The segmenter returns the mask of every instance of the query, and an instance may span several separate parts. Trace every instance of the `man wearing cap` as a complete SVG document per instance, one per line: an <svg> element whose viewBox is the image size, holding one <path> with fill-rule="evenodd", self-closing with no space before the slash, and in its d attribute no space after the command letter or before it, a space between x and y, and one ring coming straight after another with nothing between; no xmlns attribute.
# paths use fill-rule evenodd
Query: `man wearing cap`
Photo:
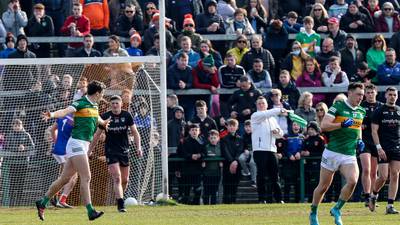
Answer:
<svg viewBox="0 0 400 225"><path fill-rule="evenodd" d="M215 67L215 63L214 59L212 55L208 55L198 62L197 66L194 68L192 72L193 76L193 88L205 89L209 89L210 90L212 94L217 94L217 88L219 87L218 72L217 68ZM210 95L206 95L205 98L200 98L208 102L209 102Z"/></svg>
<svg viewBox="0 0 400 225"><path fill-rule="evenodd" d="M6 29L7 32L11 32L14 36L17 36L21 34L25 34L23 28L27 25L28 21L27 17L26 12L22 11L21 8L19 0L9 0L7 12L6 10L2 15L2 20Z"/></svg>
<svg viewBox="0 0 400 225"><path fill-rule="evenodd" d="M345 44L347 33L340 29L339 26L339 19L333 17L329 19L328 20L328 31L329 29L328 37L332 38L334 43L334 48L337 52L338 51L345 47Z"/></svg>
<svg viewBox="0 0 400 225"><path fill-rule="evenodd" d="M352 35L348 34L346 38L346 46L341 51L340 49L341 59L341 65L342 70L346 72L349 76L356 73L357 71L358 64L359 64L364 61L364 56L362 52L358 49L358 46L356 38Z"/></svg>
<svg viewBox="0 0 400 225"><path fill-rule="evenodd" d="M143 25L143 20L141 16L136 13L136 7L132 4L126 4L124 14L119 16L116 23L116 27L115 34L122 37L130 37L135 33L137 33L142 34L144 30Z"/></svg>
<svg viewBox="0 0 400 225"><path fill-rule="evenodd" d="M129 152L131 144L135 144L136 153L140 158L143 154L141 146L141 138L134 122L133 116L129 112L122 110L122 100L120 96L113 95L110 100L111 110L100 116L104 119L111 119L107 131L102 128L97 130L91 144L91 151L95 147L100 136L104 130L106 135L105 144L105 152L108 169L113 180L114 189L117 205L117 210L120 212L126 212L124 204L123 195L128 185L129 173ZM131 134L133 136L129 136L129 129Z"/></svg>
<svg viewBox="0 0 400 225"><path fill-rule="evenodd" d="M195 51L199 52L200 50L200 43L203 38L202 37L202 36L197 33L196 34L195 23L191 14L186 14L184 17L183 25L183 29L177 39L180 44L181 37L187 36L191 39L192 43L192 47Z"/></svg>
<svg viewBox="0 0 400 225"><path fill-rule="evenodd" d="M150 22L154 25L144 31L143 40L143 45L144 51L148 51L149 50L153 47L153 43L155 38L155 35L159 33L159 20L160 16L159 13L154 13L152 17L152 21ZM166 46L169 52L174 52L175 47L174 42L175 44L175 39L170 30L166 29L165 32L166 38ZM166 28L168 28L169 24L168 21L171 19L166 19Z"/></svg>
<svg viewBox="0 0 400 225"><path fill-rule="evenodd" d="M16 51L15 46L15 37L11 34L13 33L8 33L6 37L5 38L5 42L6 48L4 50L0 51L0 58L8 58L9 54L10 54Z"/></svg>
<svg viewBox="0 0 400 225"><path fill-rule="evenodd" d="M45 15L45 7L43 4L39 3L34 5L33 18L29 19L28 24L25 28L25 32L27 36L32 37L45 37L54 36L55 31L54 30L54 25L51 17ZM50 58L50 43L34 43L30 45L30 50L36 54L38 58Z"/></svg>

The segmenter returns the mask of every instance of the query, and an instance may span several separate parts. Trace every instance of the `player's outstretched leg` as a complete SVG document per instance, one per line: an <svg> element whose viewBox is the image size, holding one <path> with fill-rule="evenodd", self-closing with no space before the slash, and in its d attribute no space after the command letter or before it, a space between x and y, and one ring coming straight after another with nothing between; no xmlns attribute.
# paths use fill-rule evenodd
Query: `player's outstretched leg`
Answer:
<svg viewBox="0 0 400 225"><path fill-rule="evenodd" d="M70 160L67 160L65 167L65 168L59 178L51 184L51 185L43 198L35 202L37 210L38 210L38 216L40 220L44 220L44 211L51 198L67 183L76 172Z"/></svg>
<svg viewBox="0 0 400 225"><path fill-rule="evenodd" d="M322 200L324 196L324 195L329 188L333 179L335 172L332 171L325 168L321 166L319 183L317 187L315 189L313 195L313 199L311 207L311 211L309 217L310 225L319 225L318 216L318 206Z"/></svg>

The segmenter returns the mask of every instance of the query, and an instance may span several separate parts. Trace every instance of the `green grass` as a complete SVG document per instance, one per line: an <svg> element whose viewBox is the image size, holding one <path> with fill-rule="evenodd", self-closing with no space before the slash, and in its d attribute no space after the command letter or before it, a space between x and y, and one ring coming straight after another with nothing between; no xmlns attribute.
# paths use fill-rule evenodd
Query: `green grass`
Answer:
<svg viewBox="0 0 400 225"><path fill-rule="evenodd" d="M124 214L116 212L116 207L97 207L97 209L105 211L105 215L97 220L91 222L87 221L86 210L82 207L71 209L47 209L44 222L38 220L35 208L14 208L10 209L0 208L0 224L9 225L16 224L20 225L25 224L49 224L53 225L64 224L72 225L85 224L101 224L105 225L116 224L120 225L127 224L131 225L136 224L189 225L190 224L198 225L213 224L238 224L242 225L247 224L280 224L285 225L296 224L308 224L309 204L280 204L258 205L228 205L206 206L133 206L128 208L128 212ZM376 212L372 213L360 203L354 203L346 204L342 212L344 224L381 225L389 225L400 224L400 215L384 215L385 203L382 202ZM333 224L333 219L329 214L329 209L334 204L322 204L319 210L319 217L321 225L328 224Z"/></svg>

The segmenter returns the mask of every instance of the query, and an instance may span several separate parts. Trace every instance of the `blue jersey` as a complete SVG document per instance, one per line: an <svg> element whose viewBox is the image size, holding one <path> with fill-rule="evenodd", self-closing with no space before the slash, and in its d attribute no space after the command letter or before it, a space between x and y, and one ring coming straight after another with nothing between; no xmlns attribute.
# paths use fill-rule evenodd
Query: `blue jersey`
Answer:
<svg viewBox="0 0 400 225"><path fill-rule="evenodd" d="M65 155L66 153L66 146L68 141L71 136L71 134L73 126L73 119L71 115L67 115L66 117L60 118L56 120L58 132L57 139L52 153L56 155Z"/></svg>

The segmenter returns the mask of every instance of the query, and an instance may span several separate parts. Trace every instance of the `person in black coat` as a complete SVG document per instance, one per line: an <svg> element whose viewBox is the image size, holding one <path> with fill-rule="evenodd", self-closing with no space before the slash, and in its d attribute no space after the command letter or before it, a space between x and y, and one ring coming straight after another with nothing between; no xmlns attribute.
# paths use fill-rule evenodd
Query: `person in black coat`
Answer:
<svg viewBox="0 0 400 225"><path fill-rule="evenodd" d="M217 2L214 0L207 0L207 1L204 8L205 8L205 12L200 14L196 16L195 21L196 27L197 27L196 31L200 34L225 34L225 28L223 19L221 15L217 14Z"/></svg>
<svg viewBox="0 0 400 225"><path fill-rule="evenodd" d="M240 79L240 89L235 91L231 96L228 102L228 106L229 104L231 109L230 117L236 119L242 123L246 120L250 118L251 114L256 111L256 101L258 97L262 95L261 91L253 86L248 76L242 76Z"/></svg>
<svg viewBox="0 0 400 225"><path fill-rule="evenodd" d="M184 136L184 131L186 124L186 123L184 119L184 110L181 106L177 106L173 108L174 119L168 121L168 147L177 147Z"/></svg>
<svg viewBox="0 0 400 225"><path fill-rule="evenodd" d="M200 127L200 132L201 130L199 137L203 142L206 141L208 134L209 131L213 129L217 129L217 125L214 119L207 115L207 105L205 101L201 100L197 100L195 104L196 110L196 114L190 121L191 124L198 124Z"/></svg>
<svg viewBox="0 0 400 225"><path fill-rule="evenodd" d="M321 47L321 51L318 53L317 54L315 58L320 65L322 72L325 71L326 66L329 64L329 59L333 56L339 57L340 59L340 52L335 50L334 47L334 43L332 39L328 37L323 40Z"/></svg>
<svg viewBox="0 0 400 225"><path fill-rule="evenodd" d="M236 133L239 127L239 122L235 119L230 119L227 121L228 131L230 133L221 140L221 149L222 155L225 159L223 167L223 204L231 204L236 202L237 187L239 182L240 174L239 156L243 153L243 141L241 136Z"/></svg>
<svg viewBox="0 0 400 225"><path fill-rule="evenodd" d="M188 65L188 61L189 57L184 51L178 54L176 62L168 68L167 73L167 85L168 89L179 90L184 90L191 89L192 87L193 76L192 75L192 68ZM190 95L179 95L179 101L181 106L186 109L185 116L188 119L192 118L194 114L194 105L196 96Z"/></svg>
<svg viewBox="0 0 400 225"><path fill-rule="evenodd" d="M88 34L84 36L84 40L83 42L84 46L81 48L80 48L75 52L74 57L101 57L102 55L99 51L93 48L94 43L94 39L92 34Z"/></svg>
<svg viewBox="0 0 400 225"><path fill-rule="evenodd" d="M345 47L345 43L347 34L346 32L340 29L339 25L339 21L337 18L333 17L329 19L328 20L328 31L329 29L328 37L332 38L334 42L334 49L337 51Z"/></svg>
<svg viewBox="0 0 400 225"><path fill-rule="evenodd" d="M298 104L298 100L300 96L300 93L296 86L294 82L290 80L290 75L289 71L285 70L281 70L279 78L279 82L276 86L276 88L281 90L282 94L282 100L288 102L292 109L296 109Z"/></svg>
<svg viewBox="0 0 400 225"><path fill-rule="evenodd" d="M201 181L202 161L206 154L206 150L205 147L199 138L200 128L198 124L192 124L188 126L189 130L189 136L185 138L178 148L178 154L185 159L184 165L182 166L181 173L182 177L181 181L183 192L182 203L187 204L200 205L201 185ZM194 196L192 200L190 200L190 194L192 187L194 192Z"/></svg>
<svg viewBox="0 0 400 225"><path fill-rule="evenodd" d="M251 70L253 65L253 62L255 58L259 58L263 61L264 67L264 69L268 71L271 77L274 77L275 63L274 57L272 56L271 52L266 49L265 50L262 46L262 37L259 35L253 35L251 41L251 48L243 57L241 62L241 66L247 71Z"/></svg>
<svg viewBox="0 0 400 225"><path fill-rule="evenodd" d="M364 56L362 52L358 49L357 45L357 41L353 35L348 34L346 38L346 47L341 50L340 49L341 60L341 64L340 64L342 71L346 72L349 78L352 75L357 73L357 69L359 64L364 61Z"/></svg>
<svg viewBox="0 0 400 225"><path fill-rule="evenodd" d="M44 5L39 3L34 6L34 12L33 17L29 19L27 26L25 28L25 32L27 36L32 37L43 37L54 36L54 27L53 22L51 17L45 15L45 9ZM35 53L38 58L50 58L50 43L33 43L30 47L31 51Z"/></svg>
<svg viewBox="0 0 400 225"><path fill-rule="evenodd" d="M356 3L356 1L354 1L350 4L349 4L347 13L340 18L340 28L349 33L356 33L371 32L375 31L373 25L366 15L360 12Z"/></svg>
<svg viewBox="0 0 400 225"><path fill-rule="evenodd" d="M135 32L137 32L142 35L144 30L143 25L143 21L142 17L138 14L136 13L135 6L133 5L128 4L127 6L126 4L124 15L120 15L117 20L116 23L116 27L115 34L122 37L128 37L132 36Z"/></svg>

